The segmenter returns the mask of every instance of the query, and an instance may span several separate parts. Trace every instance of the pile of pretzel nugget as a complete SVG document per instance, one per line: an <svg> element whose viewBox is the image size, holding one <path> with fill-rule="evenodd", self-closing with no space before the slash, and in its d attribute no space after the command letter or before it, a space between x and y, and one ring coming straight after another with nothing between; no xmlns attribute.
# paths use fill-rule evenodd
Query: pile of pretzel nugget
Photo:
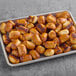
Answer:
<svg viewBox="0 0 76 76"><path fill-rule="evenodd" d="M3 43L4 41L6 51L8 56L9 61L13 64L22 63L20 62L25 62L37 59L39 59L42 55L43 57L48 56L46 57L51 56L59 54L68 52L72 50L76 50L76 30L75 25L70 15L67 11L62 11L64 12L50 13L45 15L35 16L30 16L26 18L22 19L10 20L6 22L2 22L0 25L0 30L2 35Z"/></svg>

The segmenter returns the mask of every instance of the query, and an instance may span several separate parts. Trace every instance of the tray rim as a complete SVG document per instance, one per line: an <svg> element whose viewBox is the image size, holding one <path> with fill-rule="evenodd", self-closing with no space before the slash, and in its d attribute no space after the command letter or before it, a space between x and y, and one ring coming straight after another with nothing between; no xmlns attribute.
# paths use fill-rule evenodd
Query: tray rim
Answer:
<svg viewBox="0 0 76 76"><path fill-rule="evenodd" d="M5 48L1 35L1 32L0 35L0 39L1 47L3 51L5 58L6 61L9 66L14 67L24 65L33 63L42 61L51 59L56 58L63 56L64 56L76 53L76 50L72 51L72 50L69 52L56 55L55 55L48 57L41 58L39 59L26 62L15 64L13 64L9 62L7 54ZM74 25L76 22L74 18L69 10L59 10L61 11L57 11L44 13L33 15L32 16L45 15L45 14L54 13L66 11L68 11L71 16L72 20L73 18ZM11 19L11 18L4 20L0 21L0 23L5 22L9 20L12 20L21 19L29 16L24 16L26 17L20 17Z"/></svg>

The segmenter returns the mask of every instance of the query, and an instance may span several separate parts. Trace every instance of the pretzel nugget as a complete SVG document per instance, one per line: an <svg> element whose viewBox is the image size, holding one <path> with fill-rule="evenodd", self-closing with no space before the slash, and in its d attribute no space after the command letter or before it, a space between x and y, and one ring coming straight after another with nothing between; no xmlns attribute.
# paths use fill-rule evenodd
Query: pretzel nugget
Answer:
<svg viewBox="0 0 76 76"><path fill-rule="evenodd" d="M48 35L49 35L50 40L51 39L54 39L56 36L56 32L53 30L51 30Z"/></svg>
<svg viewBox="0 0 76 76"><path fill-rule="evenodd" d="M27 24L27 21L24 19L17 19L16 22L18 24L24 25L26 28Z"/></svg>
<svg viewBox="0 0 76 76"><path fill-rule="evenodd" d="M46 26L46 28L54 30L56 29L56 27L54 23L47 23Z"/></svg>
<svg viewBox="0 0 76 76"><path fill-rule="evenodd" d="M29 49L34 49L35 48L35 44L33 42L29 41L24 41L23 44Z"/></svg>
<svg viewBox="0 0 76 76"><path fill-rule="evenodd" d="M10 54L8 57L10 62L14 64L16 64L20 62L20 60L14 56Z"/></svg>
<svg viewBox="0 0 76 76"><path fill-rule="evenodd" d="M69 34L69 30L67 29L63 29L65 30L61 30L60 32L58 32L59 37L60 35Z"/></svg>
<svg viewBox="0 0 76 76"><path fill-rule="evenodd" d="M5 27L5 31L8 32L10 32L11 31L13 27L12 23L8 22L7 22Z"/></svg>
<svg viewBox="0 0 76 76"><path fill-rule="evenodd" d="M46 20L49 24L51 22L56 23L56 17L51 14L49 14L46 18Z"/></svg>
<svg viewBox="0 0 76 76"><path fill-rule="evenodd" d="M18 52L18 50L12 50L12 53L11 54L17 57L19 57Z"/></svg>
<svg viewBox="0 0 76 76"><path fill-rule="evenodd" d="M60 12L56 13L56 17L59 18L69 18L70 16L70 14L66 11L62 11L64 12Z"/></svg>
<svg viewBox="0 0 76 76"><path fill-rule="evenodd" d="M19 57L20 57L27 54L27 50L24 44L20 44L17 48L18 48Z"/></svg>
<svg viewBox="0 0 76 76"><path fill-rule="evenodd" d="M42 42L38 34L34 34L32 37L32 42L36 44L37 45L43 44L42 43Z"/></svg>
<svg viewBox="0 0 76 76"><path fill-rule="evenodd" d="M58 18L57 21L57 23L61 23L62 24L66 22L68 20L65 18Z"/></svg>
<svg viewBox="0 0 76 76"><path fill-rule="evenodd" d="M13 41L12 40L11 48L13 49L17 49L17 46L22 42L18 39Z"/></svg>
<svg viewBox="0 0 76 76"><path fill-rule="evenodd" d="M70 34L71 33L76 31L76 30L75 26L71 26L69 29Z"/></svg>
<svg viewBox="0 0 76 76"><path fill-rule="evenodd" d="M55 54L60 54L64 51L60 48L62 47L57 46L54 50Z"/></svg>
<svg viewBox="0 0 76 76"><path fill-rule="evenodd" d="M37 28L31 28L30 31L30 33L35 34L39 34L39 32L35 29Z"/></svg>
<svg viewBox="0 0 76 76"><path fill-rule="evenodd" d="M53 40L56 44L58 47L60 45L60 41L58 37L55 37Z"/></svg>
<svg viewBox="0 0 76 76"><path fill-rule="evenodd" d="M71 48L69 45L65 44L63 45L61 46L63 47L61 47L64 53L68 52L72 49Z"/></svg>
<svg viewBox="0 0 76 76"><path fill-rule="evenodd" d="M42 33L40 36L40 37L43 42L47 40L47 33Z"/></svg>
<svg viewBox="0 0 76 76"><path fill-rule="evenodd" d="M29 53L33 58L34 59L39 59L40 58L40 54L35 50L31 50Z"/></svg>
<svg viewBox="0 0 76 76"><path fill-rule="evenodd" d="M45 22L45 17L43 16L39 16L38 19L38 23L40 24L44 24Z"/></svg>
<svg viewBox="0 0 76 76"><path fill-rule="evenodd" d="M36 51L41 54L43 54L45 52L45 48L44 47L40 45L41 46L37 46L36 49Z"/></svg>
<svg viewBox="0 0 76 76"><path fill-rule="evenodd" d="M27 29L28 27L29 29L34 27L34 24L30 23L27 25Z"/></svg>
<svg viewBox="0 0 76 76"><path fill-rule="evenodd" d="M15 25L14 21L10 20L7 22L10 22L14 27Z"/></svg>
<svg viewBox="0 0 76 76"><path fill-rule="evenodd" d="M71 24L70 21L66 21L63 25L63 28L68 28L66 29L70 28Z"/></svg>
<svg viewBox="0 0 76 76"><path fill-rule="evenodd" d="M6 33L5 29L6 23L1 23L0 28L1 33L4 34Z"/></svg>
<svg viewBox="0 0 76 76"><path fill-rule="evenodd" d="M36 27L39 32L42 33L46 32L46 28L45 25L41 24L37 24Z"/></svg>
<svg viewBox="0 0 76 76"><path fill-rule="evenodd" d="M11 52L11 48L12 42L10 42L5 48L7 53L10 53Z"/></svg>
<svg viewBox="0 0 76 76"><path fill-rule="evenodd" d="M75 50L76 50L76 44L74 44L73 46L72 44L72 49Z"/></svg>
<svg viewBox="0 0 76 76"><path fill-rule="evenodd" d="M70 40L72 44L76 44L76 33L74 32L73 31L70 35Z"/></svg>
<svg viewBox="0 0 76 76"><path fill-rule="evenodd" d="M31 40L32 34L33 33L26 33L22 35L20 35L20 40L24 41L25 40Z"/></svg>
<svg viewBox="0 0 76 76"><path fill-rule="evenodd" d="M15 39L19 38L20 34L20 32L18 31L11 31L9 34L9 38L11 39Z"/></svg>
<svg viewBox="0 0 76 76"><path fill-rule="evenodd" d="M18 31L22 34L28 33L29 29L23 26L19 26L18 28L17 26L17 31Z"/></svg>
<svg viewBox="0 0 76 76"><path fill-rule="evenodd" d="M36 24L34 23L36 23L38 19L37 16L29 16L28 21L30 23Z"/></svg>
<svg viewBox="0 0 76 76"><path fill-rule="evenodd" d="M69 35L65 34L63 35L62 35L59 37L60 41L60 43L63 43L67 41L68 39L69 41Z"/></svg>
<svg viewBox="0 0 76 76"><path fill-rule="evenodd" d="M54 49L47 49L44 53L45 56L53 56L54 54Z"/></svg>
<svg viewBox="0 0 76 76"><path fill-rule="evenodd" d="M58 24L58 25L55 30L55 32L59 33L58 32L62 29L62 24Z"/></svg>
<svg viewBox="0 0 76 76"><path fill-rule="evenodd" d="M24 55L20 57L20 61L22 62L31 61L32 60L32 56L29 54L25 55Z"/></svg>
<svg viewBox="0 0 76 76"><path fill-rule="evenodd" d="M50 48L48 49L55 48L56 47L56 43L53 41L47 41L42 44L46 47L44 48Z"/></svg>
<svg viewBox="0 0 76 76"><path fill-rule="evenodd" d="M6 44L8 44L10 41L6 34L4 35L3 36L3 42Z"/></svg>

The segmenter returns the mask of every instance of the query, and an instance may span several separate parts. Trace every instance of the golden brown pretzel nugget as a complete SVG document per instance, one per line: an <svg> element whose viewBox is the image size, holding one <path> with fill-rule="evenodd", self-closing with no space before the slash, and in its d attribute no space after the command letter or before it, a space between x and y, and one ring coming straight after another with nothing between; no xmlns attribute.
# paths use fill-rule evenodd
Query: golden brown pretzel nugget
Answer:
<svg viewBox="0 0 76 76"><path fill-rule="evenodd" d="M55 30L56 28L55 24L53 23L47 23L46 26L49 30L50 29Z"/></svg>
<svg viewBox="0 0 76 76"><path fill-rule="evenodd" d="M46 47L44 48L50 48L48 49L55 48L56 47L56 43L53 41L47 41L42 44Z"/></svg>
<svg viewBox="0 0 76 76"><path fill-rule="evenodd" d="M55 54L60 54L64 51L60 48L62 47L57 46L54 50Z"/></svg>
<svg viewBox="0 0 76 76"><path fill-rule="evenodd" d="M11 48L12 42L10 42L5 48L8 54L9 53L11 52Z"/></svg>
<svg viewBox="0 0 76 76"><path fill-rule="evenodd" d="M57 37L56 36L53 40L56 44L57 45L59 46L60 42L59 38Z"/></svg>
<svg viewBox="0 0 76 76"><path fill-rule="evenodd" d="M71 33L76 31L76 30L75 26L71 26L69 29L70 34Z"/></svg>
<svg viewBox="0 0 76 76"><path fill-rule="evenodd" d="M6 44L8 44L10 41L6 34L4 35L3 36L3 42Z"/></svg>
<svg viewBox="0 0 76 76"><path fill-rule="evenodd" d="M42 33L46 32L46 28L45 25L41 24L37 24L36 27L39 32Z"/></svg>
<svg viewBox="0 0 76 76"><path fill-rule="evenodd" d="M20 62L20 60L14 56L10 54L8 57L10 62L14 64L16 64Z"/></svg>
<svg viewBox="0 0 76 76"><path fill-rule="evenodd" d="M37 22L38 19L37 16L29 16L28 21L29 23L33 23L33 24Z"/></svg>
<svg viewBox="0 0 76 76"><path fill-rule="evenodd" d="M35 48L35 44L33 42L29 41L24 41L23 43L26 47L26 48L30 49L34 49Z"/></svg>
<svg viewBox="0 0 76 76"><path fill-rule="evenodd" d="M63 43L67 41L68 39L69 41L69 35L65 34L63 35L62 35L59 37L60 41L60 43Z"/></svg>
<svg viewBox="0 0 76 76"><path fill-rule="evenodd" d="M6 33L5 29L6 23L1 23L0 28L1 33L4 34Z"/></svg>
<svg viewBox="0 0 76 76"><path fill-rule="evenodd" d="M40 45L41 46L37 46L36 49L36 51L41 54L43 54L45 52L45 48L44 47Z"/></svg>
<svg viewBox="0 0 76 76"><path fill-rule="evenodd" d="M29 54L28 54L21 56L20 59L21 62L31 61L32 60L32 56Z"/></svg>
<svg viewBox="0 0 76 76"><path fill-rule="evenodd" d="M25 36L25 40L31 40L32 34L30 33L25 33L24 36Z"/></svg>
<svg viewBox="0 0 76 76"><path fill-rule="evenodd" d="M68 20L65 18L58 18L57 21L57 23L61 23L62 24L66 22Z"/></svg>
<svg viewBox="0 0 76 76"><path fill-rule="evenodd" d="M64 29L60 31L59 30L58 35L60 35L69 34L69 30L68 29Z"/></svg>
<svg viewBox="0 0 76 76"><path fill-rule="evenodd" d="M5 27L5 31L8 32L10 32L11 31L13 27L12 23L8 22L7 22Z"/></svg>
<svg viewBox="0 0 76 76"><path fill-rule="evenodd" d="M56 17L51 14L49 14L46 18L46 20L49 24L51 22L56 23Z"/></svg>
<svg viewBox="0 0 76 76"><path fill-rule="evenodd" d="M20 34L20 32L18 31L11 31L9 34L9 38L11 39L15 39L19 38Z"/></svg>
<svg viewBox="0 0 76 76"><path fill-rule="evenodd" d="M25 40L31 40L32 34L33 33L27 33L20 35L20 40L24 41Z"/></svg>
<svg viewBox="0 0 76 76"><path fill-rule="evenodd" d="M20 57L27 54L27 50L25 45L24 44L20 44L17 48L18 48L19 57Z"/></svg>
<svg viewBox="0 0 76 76"><path fill-rule="evenodd" d="M67 18L67 20L71 22L72 23L73 23L73 19L71 18Z"/></svg>
<svg viewBox="0 0 76 76"><path fill-rule="evenodd" d="M18 52L18 50L12 50L11 54L17 57L19 57Z"/></svg>
<svg viewBox="0 0 76 76"><path fill-rule="evenodd" d="M54 55L54 49L47 49L44 53L45 56L50 56Z"/></svg>
<svg viewBox="0 0 76 76"><path fill-rule="evenodd" d="M22 34L24 34L28 32L29 30L29 29L23 26L19 26L18 28L17 26L17 31L18 31Z"/></svg>
<svg viewBox="0 0 76 76"><path fill-rule="evenodd" d="M18 39L17 39L13 41L12 40L11 48L13 49L17 49L17 46L22 42Z"/></svg>
<svg viewBox="0 0 76 76"><path fill-rule="evenodd" d="M61 49L62 49L64 53L68 52L72 49L71 48L69 45L65 44L64 43L61 47Z"/></svg>
<svg viewBox="0 0 76 76"><path fill-rule="evenodd" d="M71 41L69 40L65 42L67 45L72 46Z"/></svg>
<svg viewBox="0 0 76 76"><path fill-rule="evenodd" d="M30 23L27 25L27 29L28 27L29 29L34 27L34 24Z"/></svg>
<svg viewBox="0 0 76 76"><path fill-rule="evenodd" d="M73 31L70 35L70 40L72 44L76 44L76 33L74 32Z"/></svg>
<svg viewBox="0 0 76 76"><path fill-rule="evenodd" d="M70 28L71 25L70 21L67 21L63 24L63 28Z"/></svg>
<svg viewBox="0 0 76 76"><path fill-rule="evenodd" d="M14 21L10 20L7 22L10 22L14 27L15 25Z"/></svg>
<svg viewBox="0 0 76 76"><path fill-rule="evenodd" d="M33 34L32 37L32 41L37 45L41 45L42 43L42 42L38 34Z"/></svg>
<svg viewBox="0 0 76 76"><path fill-rule="evenodd" d="M43 42L47 40L47 33L42 33L40 36L40 37Z"/></svg>
<svg viewBox="0 0 76 76"><path fill-rule="evenodd" d="M51 30L48 35L49 35L50 40L51 39L54 39L56 36L56 32L53 30Z"/></svg>
<svg viewBox="0 0 76 76"><path fill-rule="evenodd" d="M69 12L68 11L64 11L64 13L63 11L61 16L65 18L69 18L70 16Z"/></svg>
<svg viewBox="0 0 76 76"><path fill-rule="evenodd" d="M39 34L39 32L35 29L37 28L31 28L30 31L30 33L35 34Z"/></svg>
<svg viewBox="0 0 76 76"><path fill-rule="evenodd" d="M31 50L29 53L33 58L34 59L39 59L40 58L40 54L35 50Z"/></svg>
<svg viewBox="0 0 76 76"><path fill-rule="evenodd" d="M55 30L55 32L59 33L58 32L62 29L62 24L58 24L58 25Z"/></svg>
<svg viewBox="0 0 76 76"><path fill-rule="evenodd" d="M75 50L76 50L76 44L74 44L73 46L72 44L72 49Z"/></svg>
<svg viewBox="0 0 76 76"><path fill-rule="evenodd" d="M60 12L56 13L56 17L59 18L59 17L64 18L69 18L70 16L70 14L66 11L62 11L64 12Z"/></svg>
<svg viewBox="0 0 76 76"><path fill-rule="evenodd" d="M16 22L18 24L22 24L26 26L27 26L27 21L24 19L17 19Z"/></svg>
<svg viewBox="0 0 76 76"><path fill-rule="evenodd" d="M39 16L38 19L38 23L40 24L44 24L45 22L45 17L43 16Z"/></svg>

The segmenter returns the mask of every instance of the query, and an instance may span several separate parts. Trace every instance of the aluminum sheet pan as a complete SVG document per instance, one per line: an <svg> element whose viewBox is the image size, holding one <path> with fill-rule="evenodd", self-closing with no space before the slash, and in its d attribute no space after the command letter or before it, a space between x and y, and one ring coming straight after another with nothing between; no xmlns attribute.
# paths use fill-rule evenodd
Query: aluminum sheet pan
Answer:
<svg viewBox="0 0 76 76"><path fill-rule="evenodd" d="M51 59L59 57L68 55L76 53L76 50L72 50L69 52L56 55L55 55L48 57L43 57L39 59L25 62L20 63L16 64L14 64L10 63L8 59L7 52L5 51L5 47L2 39L1 32L0 35L0 39L2 50L4 54L7 64L12 67L17 66L19 66L33 63L42 61ZM31 15L34 16L45 15L51 13L55 13L59 12L68 11L70 13L71 17L73 20L74 24L76 24L75 20L72 15L70 11L66 10L62 10L60 11L50 12L38 14L36 15ZM20 18L15 18L6 20L0 21L0 23L5 22L9 20L13 20L25 18L25 17L18 17ZM29 16L25 16L27 17ZM75 27L76 27L76 26L75 25Z"/></svg>

